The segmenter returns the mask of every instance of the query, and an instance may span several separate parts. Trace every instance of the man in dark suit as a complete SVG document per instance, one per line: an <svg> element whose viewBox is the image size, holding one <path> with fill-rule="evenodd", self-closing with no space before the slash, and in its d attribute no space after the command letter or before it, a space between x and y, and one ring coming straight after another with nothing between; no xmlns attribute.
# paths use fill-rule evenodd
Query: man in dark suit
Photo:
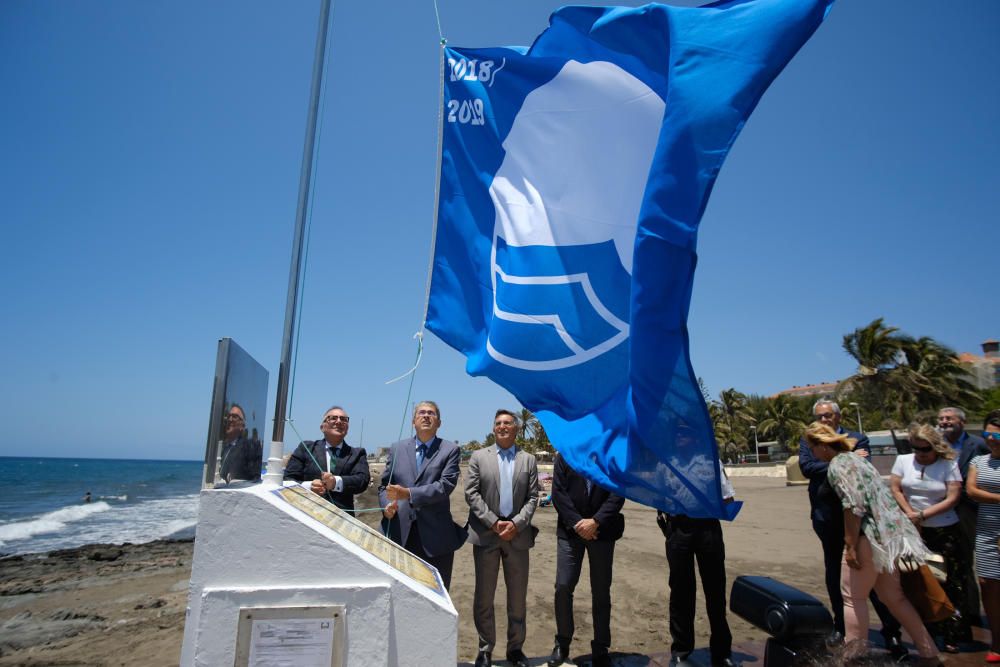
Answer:
<svg viewBox="0 0 1000 667"><path fill-rule="evenodd" d="M240 405L233 403L224 421L218 476L228 483L235 480L260 481L262 462L262 444L259 439L247 438L245 413Z"/></svg>
<svg viewBox="0 0 1000 667"><path fill-rule="evenodd" d="M416 404L412 422L417 436L395 443L392 447L381 481L379 492L380 505L383 509L383 532L395 542L437 568L446 588L450 587L455 552L465 543L467 530L453 522L450 507L450 496L459 479L460 450L456 444L436 436L441 423L438 405L430 400Z"/></svg>
<svg viewBox="0 0 1000 667"><path fill-rule="evenodd" d="M540 495L536 459L515 445L519 419L511 411L501 409L496 412L493 429L497 444L473 453L469 465L465 493L470 508L469 523L475 570L475 586L473 608L474 621L479 637L479 650L475 663L475 667L490 667L496 639L494 599L499 570L502 563L507 593L507 632L506 657L513 667L527 667L527 659L522 649L526 636L526 603L529 568L529 552L538 529L530 525Z"/></svg>
<svg viewBox="0 0 1000 667"><path fill-rule="evenodd" d="M969 465L973 457L990 453L989 449L982 438L964 431L966 416L963 410L953 407L941 408L938 414L938 428L946 440L956 452L956 460L962 477L961 498L956 510L959 516L961 536L959 547L967 556L967 562L972 563L975 547L975 537L978 507L976 502L968 498L965 485ZM971 620L973 625L981 625L979 589L973 569L968 568L963 586L965 593L965 600L957 601L958 608L963 617ZM963 642L972 642L971 627L968 634L959 639Z"/></svg>
<svg viewBox="0 0 1000 667"><path fill-rule="evenodd" d="M349 428L349 417L342 407L334 406L325 413L320 427L324 436L321 440L301 442L292 454L285 469L284 479L302 483L309 482L311 491L325 497L342 510L354 511L354 496L361 493L369 487L370 475L365 449L349 446L344 440Z"/></svg>
<svg viewBox="0 0 1000 667"><path fill-rule="evenodd" d="M554 650L548 666L555 667L568 660L570 646L574 633L573 603L574 591L580 577L585 551L589 561L594 631L594 639L591 643L594 667L610 667L609 650L611 640L610 625L612 571L615 542L622 536L624 529L623 498L604 489L575 472L558 454L554 466L551 498L558 515L557 530L557 562L555 592L555 611L557 628Z"/></svg>
<svg viewBox="0 0 1000 667"><path fill-rule="evenodd" d="M834 633L828 640L831 644L842 643L845 631L843 597L841 591L841 573L844 544L843 512L840 501L827 479L828 464L816 458L803 437L799 444L799 466L803 474L809 481L808 492L814 531L821 541L824 556L825 582L834 618ZM853 452L864 457L870 456L870 446L868 438L863 434L845 430L840 426L841 412L838 403L825 399L820 399L813 405L813 415L816 421L826 424L838 432L846 434L857 442ZM904 660L909 653L900 641L900 625L872 590L870 599L882 623L882 634L887 648L896 661Z"/></svg>

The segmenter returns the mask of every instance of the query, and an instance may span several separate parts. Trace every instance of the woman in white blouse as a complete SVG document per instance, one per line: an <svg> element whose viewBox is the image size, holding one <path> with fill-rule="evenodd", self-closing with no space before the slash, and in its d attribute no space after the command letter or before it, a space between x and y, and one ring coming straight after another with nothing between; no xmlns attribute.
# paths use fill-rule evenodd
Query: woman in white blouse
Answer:
<svg viewBox="0 0 1000 667"><path fill-rule="evenodd" d="M898 456L891 472L890 484L893 495L906 516L915 524L928 548L944 557L947 579L944 588L950 599L956 602L964 599L963 572L971 567L971 554L964 553L960 546L961 540L958 515L955 510L960 498L962 480L953 450L932 426L914 424L909 427L909 439L913 453ZM969 619L953 618L938 625L936 629L943 636L945 652L957 653L959 641L970 632Z"/></svg>

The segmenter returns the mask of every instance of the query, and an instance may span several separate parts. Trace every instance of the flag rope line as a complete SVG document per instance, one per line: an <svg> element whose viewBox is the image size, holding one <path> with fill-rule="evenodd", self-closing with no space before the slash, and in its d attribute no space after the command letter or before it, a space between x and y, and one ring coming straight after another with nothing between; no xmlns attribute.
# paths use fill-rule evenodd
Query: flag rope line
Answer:
<svg viewBox="0 0 1000 667"><path fill-rule="evenodd" d="M436 21L440 40L437 150L435 172L434 198L431 243L425 287L425 297L420 329L413 337L417 342L417 353L414 365L403 374L384 383L389 385L410 375L410 379L398 439L402 439L416 371L421 361L423 349L423 338L429 305L434 254L435 248L440 187L441 154L443 142L443 107L439 101L443 99L444 85L444 49L447 43L441 28L440 15L437 0L433 0ZM299 308L296 317L296 329L300 332L296 338L289 383L289 412L292 412L299 346L301 339L301 321L305 290L305 276L307 268L312 225L313 205L316 187L310 192L310 204L307 222L302 274L302 289ZM321 143L325 107L327 98L324 84L318 132L317 145ZM305 441L295 427L293 418L287 416L286 421L301 443ZM381 512L385 509L380 506L375 508L346 510L354 514L377 511ZM319 470L323 469L309 448L302 447ZM314 172L318 173L320 151L317 150L314 160ZM388 479L391 484L395 465L395 456L389 471ZM324 67L324 83L329 68ZM330 501L330 490L323 495Z"/></svg>
<svg viewBox="0 0 1000 667"><path fill-rule="evenodd" d="M302 334L301 323L307 282L305 278L307 271L314 209L313 205L318 187L314 186L310 192L309 212L307 218L305 234L303 263L301 271L302 280L299 301L299 307L296 314L296 330L300 333L296 336L289 381L289 413L291 413L294 405L294 395L296 375L298 364L298 355ZM328 97L326 93L326 81L329 70L328 66L324 66L322 92L316 144L321 147L325 115L325 109ZM314 181L318 181L321 151L316 149L313 161ZM300 442L306 441L295 427L294 418L288 417L285 420ZM311 451L307 447L303 448L320 471L324 470ZM370 509L343 510L355 514L362 512L383 511L381 507ZM333 23L333 11L336 3L331 3L330 23ZM333 502L329 490L323 495L327 500ZM328 50L325 54L326 65L329 64L330 55Z"/></svg>
<svg viewBox="0 0 1000 667"><path fill-rule="evenodd" d="M420 328L414 337L418 342L418 351L415 363L409 370L399 376L384 382L387 386L410 375L412 388L412 376L421 362L423 348L422 344L426 323L432 280L434 255L436 248L438 213L440 192L441 165L443 142L443 105L439 102L443 101L444 88L444 51L446 40L442 35L440 45L439 68L439 81L437 137L437 152L435 164L435 179L431 239L427 273L425 283L425 299ZM400 439L405 425L405 405L404 416L400 431ZM435 0L435 12L437 7Z"/></svg>
<svg viewBox="0 0 1000 667"><path fill-rule="evenodd" d="M378 507L372 508L347 510L337 507L350 514L355 514L378 511L383 511L383 507ZM323 468L312 452L308 447L302 447L319 470L323 471ZM304 438L298 432L295 427L293 419L287 417L286 422L301 442L305 442ZM323 497L327 500L332 503L331 491L327 490Z"/></svg>
<svg viewBox="0 0 1000 667"><path fill-rule="evenodd" d="M441 165L443 142L443 113L444 75L444 54L447 41L442 32L437 0L433 1L440 41L439 58L439 85L437 135L437 153L435 163L435 178L431 241L425 289L425 302L419 331L413 336L417 341L417 355L413 367L403 374L386 382L386 386L410 375L410 380L402 417L398 440L402 439L416 371L421 361L423 349L423 339L429 305L433 264L435 250L440 190ZM396 459L393 455L388 475L388 483L392 483ZM388 523L382 532L388 537Z"/></svg>

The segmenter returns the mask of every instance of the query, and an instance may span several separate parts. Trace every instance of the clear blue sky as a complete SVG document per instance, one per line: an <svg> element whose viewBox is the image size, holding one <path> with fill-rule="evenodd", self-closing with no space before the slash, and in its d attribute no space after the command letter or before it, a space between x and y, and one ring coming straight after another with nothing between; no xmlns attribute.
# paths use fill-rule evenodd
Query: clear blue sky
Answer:
<svg viewBox="0 0 1000 667"><path fill-rule="evenodd" d="M201 459L203 455L217 338L229 335L271 370L271 416L319 2L217 2L6 0L0 5L0 218L1 228L0 455ZM727 386L765 395L793 385L843 378L855 369L839 345L844 334L878 316L912 334L932 336L960 351L978 351L981 340L1000 336L996 273L1000 202L1000 4L994 0L843 0L763 99L728 158L702 222L700 257L689 323L694 368L714 394ZM397 439L407 384L382 385L411 366L422 311L432 218L438 86L438 34L431 0L387 2L343 1L335 3L293 416L302 435L317 438L320 415L331 402L345 405L354 417L349 441L358 442L362 417L367 448ZM429 335L413 396L441 402L444 436L462 441L485 436L497 406L518 406L489 380L466 377L463 358ZM528 45L560 3L547 0L439 0L443 33L456 46Z"/></svg>

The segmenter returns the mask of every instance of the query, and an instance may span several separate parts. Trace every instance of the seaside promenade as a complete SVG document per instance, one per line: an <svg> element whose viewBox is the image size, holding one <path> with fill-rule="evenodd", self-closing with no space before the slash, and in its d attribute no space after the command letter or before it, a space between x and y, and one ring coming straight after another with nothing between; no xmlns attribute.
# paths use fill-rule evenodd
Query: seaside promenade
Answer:
<svg viewBox="0 0 1000 667"><path fill-rule="evenodd" d="M19 665L133 665L141 662L146 667L176 665L179 658L191 558L191 542L159 542L148 545L113 547L85 547L44 558L34 556L0 559L0 667ZM741 574L771 576L824 600L820 547L810 527L806 487L785 485L784 476L738 476L733 476L738 498L746 503L734 522L724 525L728 583ZM669 656L667 571L663 538L655 524L655 510L626 502L626 533L616 548L612 616L613 649L618 665L630 667L666 665ZM553 590L555 567L555 511L550 507L537 510L534 521L541 531L531 555L528 636L524 649L534 666L544 664L554 637ZM476 654L476 635L471 616L473 585L471 548L466 545L456 555L452 596L459 613L459 661L467 665ZM760 664L766 633L730 614L736 657L749 665ZM589 581L585 570L576 592L577 636L570 653L574 658L588 654L592 628L589 616ZM979 652L943 657L947 665L982 664L985 646ZM700 594L696 622L699 647L707 647L707 622ZM458 488L452 502L454 518L464 523L468 509ZM498 609L498 637L504 637L505 620L501 605ZM363 507L375 505L371 490L361 498ZM377 512L361 515L374 524ZM707 652L694 655L707 666ZM505 598L501 580L496 600Z"/></svg>

